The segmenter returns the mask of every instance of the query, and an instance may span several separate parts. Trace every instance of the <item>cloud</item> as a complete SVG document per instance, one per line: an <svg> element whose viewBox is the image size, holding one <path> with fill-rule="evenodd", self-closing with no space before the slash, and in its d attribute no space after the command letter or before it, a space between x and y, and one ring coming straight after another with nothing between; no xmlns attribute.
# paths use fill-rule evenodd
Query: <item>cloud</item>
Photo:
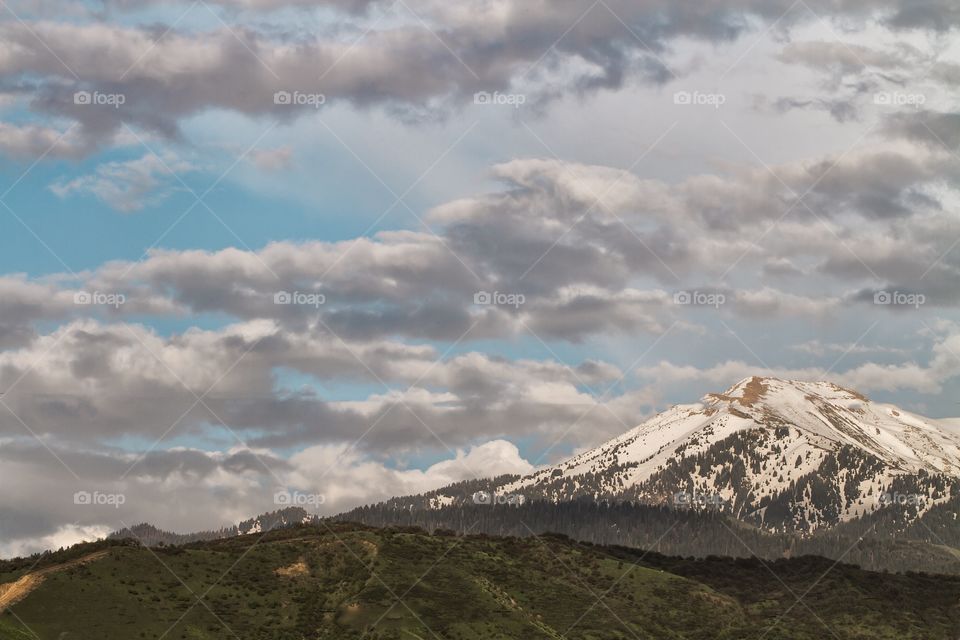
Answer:
<svg viewBox="0 0 960 640"><path fill-rule="evenodd" d="M841 123L858 120L860 116L860 110L855 99L807 99L788 97L780 97L772 105L775 112L782 114L794 110L818 110L827 112L837 121Z"/></svg>
<svg viewBox="0 0 960 640"><path fill-rule="evenodd" d="M778 56L779 61L789 64L800 64L818 70L830 70L844 75L860 73L869 69L880 69L889 71L900 70L909 70L924 59L919 50L905 43L899 43L895 49L884 50L874 47L835 41L822 41L813 41L791 42L784 47Z"/></svg>
<svg viewBox="0 0 960 640"><path fill-rule="evenodd" d="M917 109L935 97L943 83L950 84L953 64L937 61L940 53L934 46L925 51L903 41L881 47L850 42L816 40L792 42L783 47L777 58L781 63L805 67L820 77L819 94L811 97L782 96L771 103L774 110L780 113L798 109L827 111L834 119L841 123L865 118L863 113L880 111L883 118L890 109Z"/></svg>
<svg viewBox="0 0 960 640"><path fill-rule="evenodd" d="M692 40L718 44L733 41L758 24L777 22L784 29L811 17L781 0L761 4L734 0L712 8L680 7L662 0L614 0L591 6L571 1L546 3L515 0L476 0L458 7L425 0L389 10L382 2L367 14L368 2L318 2L270 0L243 2L224 1L225 7L254 10L293 6L340 6L352 13L330 13L330 28L308 33L283 24L268 29L256 22L202 32L189 32L174 25L163 31L99 22L37 20L9 22L1 27L0 70L13 81L31 81L37 89L29 107L36 113L80 123L86 140L101 140L125 124L179 140L181 120L206 111L220 109L287 122L318 111L317 107L346 103L358 108L378 107L407 120L431 119L471 103L476 91L524 93L533 109L561 97L620 89L629 83L661 85L675 77L667 61L679 42ZM891 28L910 25L941 31L957 23L957 13L944 6L926 5L924 19L939 15L944 21L927 25L904 2L888 1L870 7L813 1L810 8L826 18L887 19ZM858 71L863 61L881 68L897 68L898 55L863 47L795 43L781 55L789 63L838 65L843 72ZM75 92L122 97L121 105L107 100L76 103ZM287 92L290 101L275 101L277 92Z"/></svg>
<svg viewBox="0 0 960 640"><path fill-rule="evenodd" d="M736 381L753 375L813 381L828 380L861 392L907 390L927 394L941 393L945 385L960 375L960 334L955 331L934 335L931 350L932 357L926 366L910 361L894 364L867 362L842 371L828 370L822 367L795 368L758 366L735 360L729 360L707 367L677 365L665 360L655 365L638 369L637 373L641 378L658 380L661 384L690 383L696 381L705 382L716 388L724 388ZM818 343L797 346L799 350L818 350L822 346ZM863 347L858 352L873 351L883 353L883 349ZM857 353L858 347L853 345L845 353Z"/></svg>
<svg viewBox="0 0 960 640"><path fill-rule="evenodd" d="M61 130L37 124L19 125L8 122L0 122L0 150L6 155L16 158L33 160L43 157L78 159L92 152L98 145L98 141L93 137L82 135L78 129L72 128Z"/></svg>
<svg viewBox="0 0 960 640"><path fill-rule="evenodd" d="M149 153L137 159L104 163L98 166L93 174L53 183L49 187L59 198L66 198L73 195L92 195L114 209L124 213L131 213L160 203L174 191L180 174L196 170L193 165L171 154L161 156Z"/></svg>
<svg viewBox="0 0 960 640"><path fill-rule="evenodd" d="M37 537L28 537L11 540L0 543L0 557L4 558L23 557L49 550L55 550L68 547L81 542L89 542L105 538L112 530L108 525L83 525L67 524L59 527L51 533Z"/></svg>
<svg viewBox="0 0 960 640"><path fill-rule="evenodd" d="M507 474L528 474L535 468L520 456L520 452L514 444L504 440L494 440L469 449L456 451L454 457L440 461L423 470L405 470L389 468L342 448L324 447L312 447L294 455L290 461L295 470L290 474L290 483L300 491L323 490L326 498L325 511L331 513L345 510L355 505L367 504L395 496L412 495L425 492L463 480Z"/></svg>
<svg viewBox="0 0 960 640"><path fill-rule="evenodd" d="M95 305L81 311L119 318L150 312L176 315L218 313L242 321L266 319L295 334L313 330L359 343L401 338L449 341L531 337L579 342L601 335L661 334L676 321L687 321L690 308L673 304L677 291L712 290L725 294L723 313L748 318L801 316L821 319L882 289L922 292L931 304L954 306L960 257L949 252L960 226L941 212L955 197L956 162L947 150L905 141L883 142L841 153L761 168L731 167L723 174L697 174L675 183L643 178L616 168L533 158L517 159L492 168L503 185L497 191L447 202L427 212L430 231L389 231L343 241L274 242L259 250L151 250L141 262L112 261L79 276L70 289L122 294L127 304L114 308ZM143 194L151 188L169 188L168 166L179 172L191 168L187 162L148 156L130 162L108 164L62 191L87 189L128 209L160 196ZM816 295L781 290L755 279L758 271L774 281L787 272L819 278L820 290ZM480 299L497 293L497 303Z"/></svg>
<svg viewBox="0 0 960 640"><path fill-rule="evenodd" d="M866 345L855 343L825 343L817 339L790 346L789 349L815 356L822 357L828 354L845 355L876 354L887 354L903 356L910 354L909 349L879 345Z"/></svg>
<svg viewBox="0 0 960 640"><path fill-rule="evenodd" d="M255 149L250 152L250 158L257 168L263 171L277 171L290 168L292 162L293 150L289 145L272 149Z"/></svg>
<svg viewBox="0 0 960 640"><path fill-rule="evenodd" d="M156 453L125 476L131 457L117 452L92 454L53 446L65 466L51 461L50 453L38 445L8 445L0 447L0 460L17 478L11 478L10 490L0 497L0 558L22 555L106 536L109 532L146 521L164 529L185 532L229 526L258 513L277 509L274 496L279 490L320 497L308 509L326 516L390 497L425 492L461 480L509 473L524 474L534 470L511 442L494 440L445 454L442 459L423 470L392 467L345 445L326 445L307 448L284 462L263 451L237 447L223 453L180 448ZM76 504L73 493L79 491L111 497L100 504ZM176 493L177 501L169 500L170 493ZM30 518L26 513L45 514Z"/></svg>
<svg viewBox="0 0 960 640"><path fill-rule="evenodd" d="M885 130L889 135L923 143L929 145L934 149L946 148L953 150L960 148L960 113L944 112L935 112L927 110L916 110L890 115L885 122Z"/></svg>
<svg viewBox="0 0 960 640"><path fill-rule="evenodd" d="M952 30L960 20L960 11L956 5L948 0L928 0L924 2L906 2L900 3L895 12L887 18L887 23L894 28L903 29L923 29L942 33Z"/></svg>
<svg viewBox="0 0 960 640"><path fill-rule="evenodd" d="M561 433L598 399L582 388L603 389L622 375L615 366L587 360L572 367L555 361L507 360L473 352L447 357L433 348L392 342L348 343L329 333L284 331L269 321L253 321L213 331L192 330L166 339L137 325L106 325L80 319L33 340L29 346L0 352L0 383L9 412L0 415L0 435L50 437L78 443L103 442L126 436L168 447L164 439L226 437L273 448L354 441L367 431L363 449L393 451L438 444L436 438L457 447L479 438L526 434L539 437ZM631 413L650 400L641 393L616 394L599 401L610 410L593 412L579 424L581 431L613 435L624 428ZM293 371L314 378L321 387L325 382L373 384L384 389L361 402L339 402L311 389L290 389L277 371Z"/></svg>
<svg viewBox="0 0 960 640"><path fill-rule="evenodd" d="M28 344L36 337L35 323L48 320L61 319L68 315L74 308L72 295L52 282L33 282L23 275L9 275L0 277L0 296L4 301L4 309L0 321L0 348L9 348Z"/></svg>
<svg viewBox="0 0 960 640"><path fill-rule="evenodd" d="M319 7L337 9L352 13L359 13L365 11L373 5L378 4L378 0L218 0L212 3L233 10L258 11L268 12L292 7L306 9ZM159 0L106 0L105 4L117 11L128 11L132 9L164 4Z"/></svg>

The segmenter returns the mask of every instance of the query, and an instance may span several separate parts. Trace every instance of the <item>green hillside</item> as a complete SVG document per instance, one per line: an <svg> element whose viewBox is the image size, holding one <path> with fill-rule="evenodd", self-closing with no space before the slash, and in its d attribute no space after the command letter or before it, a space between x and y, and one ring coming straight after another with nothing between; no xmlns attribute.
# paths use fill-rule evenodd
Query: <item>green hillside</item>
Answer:
<svg viewBox="0 0 960 640"><path fill-rule="evenodd" d="M960 577L876 574L814 556L765 564L756 560L717 558L684 560L623 548L591 546L557 536L518 538L436 535L414 530L381 530L340 523L333 528L303 526L270 533L154 549L115 543L48 555L34 567L14 562L0 563L0 603L10 599L11 583L25 587L0 616L0 639L246 639L392 638L460 640L489 638L794 639L807 638L955 638L960 627Z"/></svg>

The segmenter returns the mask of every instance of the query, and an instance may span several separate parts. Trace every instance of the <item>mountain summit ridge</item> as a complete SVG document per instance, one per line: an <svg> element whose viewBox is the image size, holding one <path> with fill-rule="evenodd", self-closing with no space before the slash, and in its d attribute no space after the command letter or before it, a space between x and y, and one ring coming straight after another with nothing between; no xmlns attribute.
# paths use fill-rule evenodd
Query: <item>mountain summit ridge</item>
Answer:
<svg viewBox="0 0 960 640"><path fill-rule="evenodd" d="M713 407L722 407L725 402L728 411L735 402L744 407L743 411L761 423L765 419L781 419L823 437L861 446L905 471L915 473L921 470L960 477L960 437L938 422L904 410L891 404L873 402L864 395L831 382L812 382L752 377L741 381L722 394L708 394L702 401ZM762 408L760 415L753 411L758 406ZM810 411L810 404L820 411Z"/></svg>

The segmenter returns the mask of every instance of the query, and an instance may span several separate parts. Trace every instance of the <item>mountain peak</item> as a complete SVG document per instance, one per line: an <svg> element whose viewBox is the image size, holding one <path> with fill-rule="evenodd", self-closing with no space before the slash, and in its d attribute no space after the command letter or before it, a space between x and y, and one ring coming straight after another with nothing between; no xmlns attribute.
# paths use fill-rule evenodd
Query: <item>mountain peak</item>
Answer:
<svg viewBox="0 0 960 640"><path fill-rule="evenodd" d="M751 376L743 379L721 393L709 393L702 400L705 404L712 405L724 403L734 403L747 407L760 403L768 403L775 404L778 397L800 394L807 400L819 399L836 401L869 402L868 398L859 392L842 387L832 382L822 380L818 381L788 380L772 377Z"/></svg>
<svg viewBox="0 0 960 640"><path fill-rule="evenodd" d="M913 482L933 505L947 497L931 498L948 479L960 478L960 438L935 420L928 419L887 404L873 402L862 394L828 381L807 381L751 376L720 393L706 394L698 404L676 405L602 445L502 486L503 491L556 501L587 495L594 498L668 504L677 492L711 496L763 526L809 530L863 516L879 507L880 496Z"/></svg>

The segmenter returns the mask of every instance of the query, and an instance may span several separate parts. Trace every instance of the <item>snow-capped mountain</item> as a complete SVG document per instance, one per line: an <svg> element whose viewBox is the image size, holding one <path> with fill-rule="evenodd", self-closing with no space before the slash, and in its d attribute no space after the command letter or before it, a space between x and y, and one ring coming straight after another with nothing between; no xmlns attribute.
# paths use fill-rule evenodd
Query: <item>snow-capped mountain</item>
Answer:
<svg viewBox="0 0 960 640"><path fill-rule="evenodd" d="M808 533L886 509L908 509L913 519L957 493L960 486L960 434L946 425L902 410L892 405L872 402L861 394L827 382L806 382L754 377L743 380L723 393L709 394L696 404L675 406L601 446L529 475L497 485L496 494L521 495L527 500L565 501L584 497L612 501L622 500L700 509L718 509L769 530ZM450 494L442 489L429 498L449 505Z"/></svg>

